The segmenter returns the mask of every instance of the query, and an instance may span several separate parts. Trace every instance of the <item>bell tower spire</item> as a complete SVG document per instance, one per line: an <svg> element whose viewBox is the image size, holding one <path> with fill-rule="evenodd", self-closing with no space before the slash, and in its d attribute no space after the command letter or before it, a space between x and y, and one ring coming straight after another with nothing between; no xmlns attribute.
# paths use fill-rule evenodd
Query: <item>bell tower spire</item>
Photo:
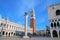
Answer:
<svg viewBox="0 0 60 40"><path fill-rule="evenodd" d="M36 22L35 17L35 13L33 8L30 13L30 28L33 28L33 37L36 32L36 24L35 20Z"/></svg>
<svg viewBox="0 0 60 40"><path fill-rule="evenodd" d="M30 13L31 14L30 16L31 20L33 17L35 20L35 13L33 7Z"/></svg>

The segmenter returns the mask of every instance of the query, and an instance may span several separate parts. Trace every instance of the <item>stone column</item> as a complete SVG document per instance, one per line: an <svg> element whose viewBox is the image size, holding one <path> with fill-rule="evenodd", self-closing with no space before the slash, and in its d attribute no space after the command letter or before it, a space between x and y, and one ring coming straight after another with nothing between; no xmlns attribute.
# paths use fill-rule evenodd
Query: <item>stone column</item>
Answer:
<svg viewBox="0 0 60 40"><path fill-rule="evenodd" d="M57 31L58 37L59 39L59 30Z"/></svg>
<svg viewBox="0 0 60 40"><path fill-rule="evenodd" d="M8 37L8 33L7 31L7 35Z"/></svg>
<svg viewBox="0 0 60 40"><path fill-rule="evenodd" d="M27 31L28 19L28 15L25 11L25 16L24 14L25 18L25 34L24 38L29 38L27 35Z"/></svg>
<svg viewBox="0 0 60 40"><path fill-rule="evenodd" d="M52 30L50 31L51 33L51 38L53 38Z"/></svg>

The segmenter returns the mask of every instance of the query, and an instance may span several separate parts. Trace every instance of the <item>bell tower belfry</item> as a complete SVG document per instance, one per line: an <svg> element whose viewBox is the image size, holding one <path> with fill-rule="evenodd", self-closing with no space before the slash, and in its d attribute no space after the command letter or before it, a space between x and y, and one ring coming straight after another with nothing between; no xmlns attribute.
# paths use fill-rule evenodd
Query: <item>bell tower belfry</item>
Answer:
<svg viewBox="0 0 60 40"><path fill-rule="evenodd" d="M36 22L35 17L34 9L32 9L30 13L30 28L33 28L33 36L36 32L36 23L35 20Z"/></svg>

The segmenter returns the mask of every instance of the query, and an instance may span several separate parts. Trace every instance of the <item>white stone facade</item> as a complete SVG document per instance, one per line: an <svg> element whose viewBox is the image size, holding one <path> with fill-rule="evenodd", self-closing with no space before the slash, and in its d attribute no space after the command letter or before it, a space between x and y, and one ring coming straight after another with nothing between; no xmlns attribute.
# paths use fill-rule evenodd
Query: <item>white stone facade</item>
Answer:
<svg viewBox="0 0 60 40"><path fill-rule="evenodd" d="M2 19L4 18L0 17L0 33L1 31L0 35L7 36L11 36L15 35L16 31L22 32L26 31L24 30L25 28L25 26L21 24L19 24L12 22L7 18L8 19ZM28 27L27 29L27 33L31 33L32 34L33 33L33 29Z"/></svg>
<svg viewBox="0 0 60 40"><path fill-rule="evenodd" d="M48 13L50 24L50 29L51 37L53 38L54 37L58 37L59 39L60 35L60 4L53 4L55 5L48 6Z"/></svg>

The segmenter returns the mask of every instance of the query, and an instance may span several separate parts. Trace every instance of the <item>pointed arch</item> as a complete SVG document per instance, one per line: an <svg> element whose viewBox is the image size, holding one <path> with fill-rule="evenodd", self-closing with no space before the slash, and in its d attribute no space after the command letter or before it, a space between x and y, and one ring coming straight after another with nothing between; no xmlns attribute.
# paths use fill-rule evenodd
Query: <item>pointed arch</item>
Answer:
<svg viewBox="0 0 60 40"><path fill-rule="evenodd" d="M53 33L53 37L58 37L57 31L56 30L52 30L54 31L51 33Z"/></svg>

